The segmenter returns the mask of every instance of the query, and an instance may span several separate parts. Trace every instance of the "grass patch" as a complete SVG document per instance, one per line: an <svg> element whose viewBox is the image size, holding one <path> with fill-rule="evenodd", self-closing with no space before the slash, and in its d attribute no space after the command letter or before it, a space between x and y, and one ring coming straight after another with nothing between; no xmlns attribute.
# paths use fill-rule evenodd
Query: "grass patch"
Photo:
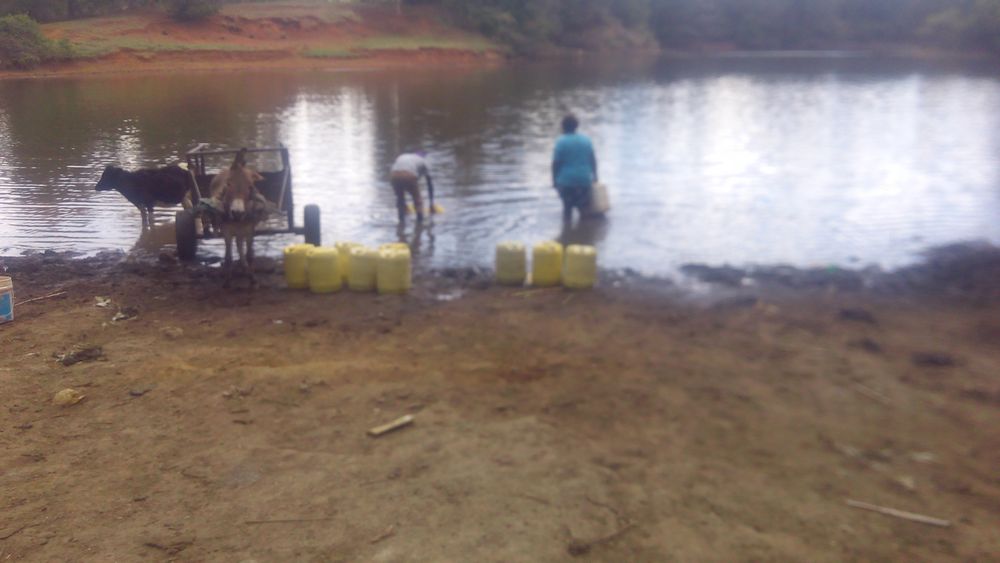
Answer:
<svg viewBox="0 0 1000 563"><path fill-rule="evenodd" d="M134 16L115 16L111 17L104 17L65 21L43 24L42 28L48 34L54 34L61 35L68 34L99 35L109 33L122 33L142 30L148 25L148 21Z"/></svg>
<svg viewBox="0 0 1000 563"><path fill-rule="evenodd" d="M353 2L340 2L324 0L293 0L291 1L264 1L227 4L220 11L224 15L249 19L292 18L311 16L325 23L357 22L362 20L354 10Z"/></svg>
<svg viewBox="0 0 1000 563"><path fill-rule="evenodd" d="M481 53L497 49L496 45L488 40L478 37L445 37L423 36L402 36L388 35L367 38L361 41L352 44L352 49L367 51L414 51L424 49L461 50Z"/></svg>
<svg viewBox="0 0 1000 563"><path fill-rule="evenodd" d="M308 58L331 59L344 59L353 58L359 56L356 52L346 48L311 48L303 51L302 55Z"/></svg>
<svg viewBox="0 0 1000 563"><path fill-rule="evenodd" d="M287 51L301 49L300 56L316 59L349 59L380 52L414 52L426 49L481 53L504 50L500 45L482 37L461 33L449 33L439 37L430 32L423 35L395 35L384 33L366 37L334 39L328 43L322 40L297 44L293 41L259 39L252 42L211 42L214 37L204 36L205 42L186 42L169 35L156 33L157 20L141 14L124 14L81 20L51 23L44 26L45 34L70 45L69 58L79 59L100 58L122 51L141 53L228 52L267 52L277 50ZM292 0L257 2L252 0L246 3L226 4L222 9L223 15L251 19L279 18L285 20L340 22L360 19L357 0ZM218 34L228 33L220 30Z"/></svg>
<svg viewBox="0 0 1000 563"><path fill-rule="evenodd" d="M73 43L74 52L81 58L92 58L106 55L123 50L158 53L181 52L201 52L208 51L231 52L249 52L267 50L262 47L220 43L185 43L136 37L114 37L105 39L98 39Z"/></svg>
<svg viewBox="0 0 1000 563"><path fill-rule="evenodd" d="M475 37L447 38L428 36L375 36L351 42L345 45L312 47L302 51L302 55L309 58L338 59L356 58L368 53L383 51L417 51L423 49L455 50L482 53L499 48L488 40Z"/></svg>

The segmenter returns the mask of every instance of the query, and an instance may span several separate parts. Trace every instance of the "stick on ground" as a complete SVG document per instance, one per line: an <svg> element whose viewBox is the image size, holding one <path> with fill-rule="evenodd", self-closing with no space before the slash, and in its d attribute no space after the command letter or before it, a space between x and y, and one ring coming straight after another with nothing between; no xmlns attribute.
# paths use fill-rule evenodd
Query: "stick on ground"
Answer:
<svg viewBox="0 0 1000 563"><path fill-rule="evenodd" d="M371 544L375 544L380 542L390 537L395 534L395 526L389 526L384 532L370 541Z"/></svg>
<svg viewBox="0 0 1000 563"><path fill-rule="evenodd" d="M28 528L35 527L41 525L39 522L35 524L29 524L23 525L6 534L0 536L0 540L5 540L10 538Z"/></svg>
<svg viewBox="0 0 1000 563"><path fill-rule="evenodd" d="M244 522L245 524L250 525L273 524L301 523L310 522L318 522L335 520L332 516L327 518L310 518L288 519L266 520L249 520Z"/></svg>
<svg viewBox="0 0 1000 563"><path fill-rule="evenodd" d="M876 505L855 500L847 499L846 504L851 507L880 513L889 516L914 522L940 527L951 527L950 521L924 515Z"/></svg>
<svg viewBox="0 0 1000 563"><path fill-rule="evenodd" d="M855 383L857 390L863 395L885 405L891 405L891 400L883 394L869 387L859 383Z"/></svg>
<svg viewBox="0 0 1000 563"><path fill-rule="evenodd" d="M411 415L406 415L384 425L373 428L368 431L368 434L374 437L378 437L409 425L414 422L414 417Z"/></svg>
<svg viewBox="0 0 1000 563"><path fill-rule="evenodd" d="M15 307L25 304L54 298L66 295L68 291L60 291L47 295L24 300L14 304Z"/></svg>
<svg viewBox="0 0 1000 563"><path fill-rule="evenodd" d="M593 547L609 543L613 541L637 525L634 523L628 523L609 535L590 541L575 539L571 540L567 547L567 550L571 556L577 557L589 553Z"/></svg>

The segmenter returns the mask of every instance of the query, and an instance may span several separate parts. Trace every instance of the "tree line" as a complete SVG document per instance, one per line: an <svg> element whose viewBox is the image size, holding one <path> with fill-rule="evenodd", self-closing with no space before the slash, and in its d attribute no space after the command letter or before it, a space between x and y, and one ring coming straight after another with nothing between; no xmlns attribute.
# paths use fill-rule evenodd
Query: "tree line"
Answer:
<svg viewBox="0 0 1000 563"><path fill-rule="evenodd" d="M25 15L38 22L52 22L85 18L112 14L140 8L157 7L165 8L172 16L182 20L195 20L214 14L221 6L223 0L0 0L0 16L15 15Z"/></svg>
<svg viewBox="0 0 1000 563"><path fill-rule="evenodd" d="M861 43L920 43L952 48L1000 50L1000 0L358 0L365 3L438 5L456 23L512 46L516 51L529 52L545 45L601 47L599 30L617 29L627 36L646 37L666 48L688 48L715 44L750 49L820 48ZM23 13L40 22L82 18L163 4L178 18L196 19L215 12L223 0L0 0L0 16Z"/></svg>
<svg viewBox="0 0 1000 563"><path fill-rule="evenodd" d="M155 5L164 7L171 16L179 20L196 20L214 14L221 5L221 0L0 0L0 69L29 69L44 63L70 60L78 56L75 47L66 40L53 41L43 34L38 22L46 22L77 19L108 14Z"/></svg>
<svg viewBox="0 0 1000 563"><path fill-rule="evenodd" d="M543 44L572 45L590 31L613 26L653 36L662 47L685 48L718 44L748 49L820 48L862 43L921 43L952 48L1000 50L1000 0L410 0L410 4L439 4L462 24L519 48L528 50Z"/></svg>
<svg viewBox="0 0 1000 563"><path fill-rule="evenodd" d="M150 0L0 0L0 15L7 15L24 14L39 22L48 22L83 18L109 14L133 8L142 7L150 4Z"/></svg>

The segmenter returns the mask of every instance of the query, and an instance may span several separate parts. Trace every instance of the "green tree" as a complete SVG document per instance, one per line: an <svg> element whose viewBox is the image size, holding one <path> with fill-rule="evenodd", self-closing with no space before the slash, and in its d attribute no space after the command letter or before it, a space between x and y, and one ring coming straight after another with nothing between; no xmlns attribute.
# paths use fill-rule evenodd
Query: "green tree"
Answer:
<svg viewBox="0 0 1000 563"><path fill-rule="evenodd" d="M972 10L972 17L974 24L972 28L972 32L975 42L979 45L994 50L1000 50L1000 0L976 0Z"/></svg>
<svg viewBox="0 0 1000 563"><path fill-rule="evenodd" d="M612 3L611 8L612 14L627 27L636 28L646 25L652 15L652 4L651 0L619 0Z"/></svg>
<svg viewBox="0 0 1000 563"><path fill-rule="evenodd" d="M664 45L674 47L682 47L698 43L724 41L728 35L725 8L721 0L659 0L652 5L652 19L653 31Z"/></svg>
<svg viewBox="0 0 1000 563"><path fill-rule="evenodd" d="M216 14L221 8L222 3L221 0L168 0L167 8L170 16L174 19L187 22L203 20Z"/></svg>
<svg viewBox="0 0 1000 563"><path fill-rule="evenodd" d="M69 58L72 53L68 44L54 42L44 37L37 23L25 14L7 16L0 18L0 68L28 69L44 62Z"/></svg>

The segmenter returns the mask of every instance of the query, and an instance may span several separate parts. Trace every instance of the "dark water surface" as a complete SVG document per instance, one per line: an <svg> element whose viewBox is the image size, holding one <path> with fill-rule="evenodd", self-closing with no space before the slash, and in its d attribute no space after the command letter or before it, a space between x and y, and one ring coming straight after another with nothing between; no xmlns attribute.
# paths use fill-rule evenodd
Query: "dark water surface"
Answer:
<svg viewBox="0 0 1000 563"><path fill-rule="evenodd" d="M92 191L105 163L136 167L174 162L197 141L230 146L286 144L291 148L296 204L317 203L322 207L325 241L350 240L374 244L402 237L416 246L423 265L490 264L495 243L506 238L532 241L556 237L597 244L603 265L663 274L683 263L788 263L801 266L879 264L890 268L916 260L921 249L951 242L978 239L1000 242L1000 73L976 68L858 59L793 59L767 58L516 66L483 70L455 69L361 72L280 72L94 77L0 82L0 255L35 249L94 251L135 246L140 234L139 213L118 195ZM549 159L559 120L566 107L575 110L598 148L602 179L610 186L613 210L608 220L562 231L559 202L550 186ZM398 151L417 146L428 151L445 214L425 229L398 234L387 170ZM167 224L146 237L153 246L172 237ZM290 237L266 240L265 252L275 253Z"/></svg>

